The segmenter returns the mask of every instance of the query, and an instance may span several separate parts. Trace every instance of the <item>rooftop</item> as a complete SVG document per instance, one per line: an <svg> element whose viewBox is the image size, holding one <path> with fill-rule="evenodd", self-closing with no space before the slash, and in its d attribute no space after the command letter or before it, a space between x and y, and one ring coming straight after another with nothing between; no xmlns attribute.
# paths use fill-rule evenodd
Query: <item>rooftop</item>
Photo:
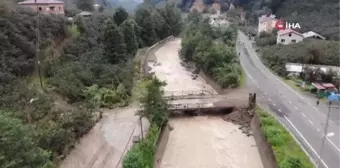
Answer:
<svg viewBox="0 0 340 168"><path fill-rule="evenodd" d="M263 15L260 17L259 18L259 22L263 22L271 20L277 20L275 15L272 14L268 16L267 15Z"/></svg>
<svg viewBox="0 0 340 168"><path fill-rule="evenodd" d="M305 37L300 33L291 29L283 29L285 30L281 30L277 32L278 36L282 36L287 34L292 33L296 34L302 37Z"/></svg>
<svg viewBox="0 0 340 168"><path fill-rule="evenodd" d="M310 32L303 33L304 38L315 37L316 36L322 39L325 39L325 37L324 37L319 34L312 31L308 31Z"/></svg>
<svg viewBox="0 0 340 168"><path fill-rule="evenodd" d="M23 1L18 3L19 4L64 4L64 2L56 0L27 0Z"/></svg>
<svg viewBox="0 0 340 168"><path fill-rule="evenodd" d="M83 11L79 13L76 15L87 16L92 15L92 13L87 11Z"/></svg>

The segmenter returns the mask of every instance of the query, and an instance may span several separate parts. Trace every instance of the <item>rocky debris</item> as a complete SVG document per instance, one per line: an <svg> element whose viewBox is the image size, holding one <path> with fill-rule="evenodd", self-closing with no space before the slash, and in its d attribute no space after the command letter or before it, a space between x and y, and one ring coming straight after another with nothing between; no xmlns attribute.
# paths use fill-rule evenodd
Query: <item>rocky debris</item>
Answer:
<svg viewBox="0 0 340 168"><path fill-rule="evenodd" d="M247 108L242 108L240 109L236 109L230 113L224 116L223 119L226 121L231 122L235 124L240 125L239 129L248 136L251 136L252 134L250 126L250 124L252 117L251 113L249 113Z"/></svg>
<svg viewBox="0 0 340 168"><path fill-rule="evenodd" d="M243 133L247 135L248 137L253 135L251 128L249 124L243 124L245 125L241 125L239 128L242 132Z"/></svg>
<svg viewBox="0 0 340 168"><path fill-rule="evenodd" d="M196 80L198 76L197 74L192 74L191 76L193 80Z"/></svg>
<svg viewBox="0 0 340 168"><path fill-rule="evenodd" d="M160 66L161 64L162 63L156 62L154 62L153 66Z"/></svg>
<svg viewBox="0 0 340 168"><path fill-rule="evenodd" d="M171 131L175 128L169 124L168 125L168 129Z"/></svg>

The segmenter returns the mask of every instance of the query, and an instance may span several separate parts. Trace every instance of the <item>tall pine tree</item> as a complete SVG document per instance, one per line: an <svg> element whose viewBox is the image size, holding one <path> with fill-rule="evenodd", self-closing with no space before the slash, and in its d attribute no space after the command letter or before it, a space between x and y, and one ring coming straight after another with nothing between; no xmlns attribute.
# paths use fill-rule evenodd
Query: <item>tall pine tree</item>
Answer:
<svg viewBox="0 0 340 168"><path fill-rule="evenodd" d="M128 17L128 13L124 8L120 7L118 8L117 8L115 12L113 17L116 24L119 25L125 21Z"/></svg>
<svg viewBox="0 0 340 168"><path fill-rule="evenodd" d="M105 29L104 34L103 40L105 53L109 61L113 64L114 64L126 61L127 60L126 53L126 46L123 33L121 31L119 27L111 20L110 20L108 21L107 21Z"/></svg>
<svg viewBox="0 0 340 168"><path fill-rule="evenodd" d="M156 33L155 28L155 24L153 20L153 18L150 11L147 9L143 8L139 8L136 12L135 16L137 17L135 19L137 23L141 28L141 39L143 40L144 44L150 46L159 41L159 38Z"/></svg>
<svg viewBox="0 0 340 168"><path fill-rule="evenodd" d="M125 39L127 53L131 56L133 56L135 54L138 49L138 39L135 33L135 25L134 21L130 20L126 20L119 26L122 31L124 35L124 41Z"/></svg>

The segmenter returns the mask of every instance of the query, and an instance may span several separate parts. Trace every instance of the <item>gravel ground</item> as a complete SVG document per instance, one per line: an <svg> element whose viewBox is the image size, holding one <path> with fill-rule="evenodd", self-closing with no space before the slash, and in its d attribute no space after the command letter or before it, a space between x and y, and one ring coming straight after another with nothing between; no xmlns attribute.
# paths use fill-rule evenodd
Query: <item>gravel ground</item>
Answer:
<svg viewBox="0 0 340 168"><path fill-rule="evenodd" d="M200 117L182 118L171 119L170 124L174 129L170 134L169 139L161 164L161 168L246 168L250 167L255 168L262 168L263 166L254 140L252 136L248 137L239 129L239 125L224 121L221 117L208 117L198 116ZM196 80L192 80L191 73L181 66L178 53L181 41L179 38L168 42L155 53L158 65L151 63L149 64L156 76L161 80L168 84L164 87L165 92L176 91L201 90L205 89L210 90L214 90L200 76ZM203 100L189 100L199 102Z"/></svg>

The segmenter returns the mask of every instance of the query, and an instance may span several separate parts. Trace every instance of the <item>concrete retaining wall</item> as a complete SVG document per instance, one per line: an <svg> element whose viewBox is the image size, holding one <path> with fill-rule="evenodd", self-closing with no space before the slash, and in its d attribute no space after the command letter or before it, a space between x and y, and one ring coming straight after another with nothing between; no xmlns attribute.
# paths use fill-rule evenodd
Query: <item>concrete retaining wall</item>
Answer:
<svg viewBox="0 0 340 168"><path fill-rule="evenodd" d="M140 72L142 72L144 76L148 75L148 72L150 68L148 65L148 62L151 61L155 61L155 52L167 42L173 40L174 38L174 36L170 36L158 42L147 49L144 55L145 56L142 56L140 64ZM162 129L159 137L158 138L157 147L154 162L154 168L159 168L160 166L160 161L162 158L164 154L168 140L169 139L170 129L168 125L165 125Z"/></svg>
<svg viewBox="0 0 340 168"><path fill-rule="evenodd" d="M170 127L171 126L167 125L163 127L160 135L158 141L155 157L154 162L154 167L152 168L160 168L161 164L161 161L163 157L168 141L170 133Z"/></svg>
<svg viewBox="0 0 340 168"><path fill-rule="evenodd" d="M170 36L156 43L147 49L144 56L141 60L140 72L141 72L145 75L147 75L149 70L148 62L150 61L154 61L155 58L154 53L167 42L173 39L174 37L175 36Z"/></svg>
<svg viewBox="0 0 340 168"><path fill-rule="evenodd" d="M256 144L262 161L264 168L279 168L278 164L277 164L275 156L273 151L271 147L265 138L260 126L260 122L258 114L257 115L256 112L251 121L251 127Z"/></svg>

